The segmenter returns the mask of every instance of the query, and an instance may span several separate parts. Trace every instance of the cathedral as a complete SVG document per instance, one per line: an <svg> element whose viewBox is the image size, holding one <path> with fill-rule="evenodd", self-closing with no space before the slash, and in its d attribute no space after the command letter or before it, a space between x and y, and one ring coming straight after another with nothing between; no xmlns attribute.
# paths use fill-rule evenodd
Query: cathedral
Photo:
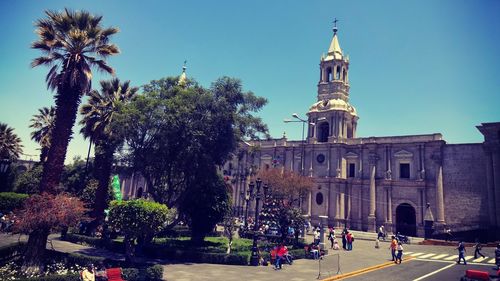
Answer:
<svg viewBox="0 0 500 281"><path fill-rule="evenodd" d="M333 35L327 54L321 55L317 99L309 108L305 119L294 113L293 118L284 122L301 122L303 126L302 140L289 140L284 136L278 139L250 141L239 144L241 153L224 166L224 174L232 186L233 204L238 215L242 215L246 204L245 196L250 180L249 175L260 169L285 169L313 178L314 188L301 201L302 212L315 224L321 223L333 226L373 232L383 224L388 232L398 232L413 236L424 236L425 225L432 227L436 233L442 233L445 228L457 233L479 232L492 238L499 237L500 221L500 123L484 123L476 127L484 137L484 143L448 144L440 134L370 137L357 137L356 129L360 117L354 106L350 104L349 58L340 47L338 29L334 26Z"/></svg>

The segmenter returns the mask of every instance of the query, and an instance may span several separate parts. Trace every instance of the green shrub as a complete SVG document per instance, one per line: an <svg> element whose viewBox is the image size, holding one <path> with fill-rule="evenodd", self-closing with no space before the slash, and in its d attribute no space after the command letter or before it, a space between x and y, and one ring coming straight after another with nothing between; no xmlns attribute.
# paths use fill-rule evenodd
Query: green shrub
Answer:
<svg viewBox="0 0 500 281"><path fill-rule="evenodd" d="M122 277L124 280L131 281L137 281L142 280L141 277L139 269L135 268L123 268L122 271Z"/></svg>
<svg viewBox="0 0 500 281"><path fill-rule="evenodd" d="M78 281L81 279L80 278L79 274L69 274L65 275L50 275L41 277L37 277L22 279L17 279L15 280L28 281Z"/></svg>
<svg viewBox="0 0 500 281"><path fill-rule="evenodd" d="M64 236L64 240L69 242L87 245L97 247L102 247L103 245L103 240L100 238L93 237L72 233L67 233L65 237Z"/></svg>
<svg viewBox="0 0 500 281"><path fill-rule="evenodd" d="M14 210L17 209L22 208L24 201L28 198L28 194L9 192L0 192L0 212L4 213L4 214Z"/></svg>
<svg viewBox="0 0 500 281"><path fill-rule="evenodd" d="M163 267L160 265L156 265L146 268L145 279L148 281L158 281L163 279Z"/></svg>

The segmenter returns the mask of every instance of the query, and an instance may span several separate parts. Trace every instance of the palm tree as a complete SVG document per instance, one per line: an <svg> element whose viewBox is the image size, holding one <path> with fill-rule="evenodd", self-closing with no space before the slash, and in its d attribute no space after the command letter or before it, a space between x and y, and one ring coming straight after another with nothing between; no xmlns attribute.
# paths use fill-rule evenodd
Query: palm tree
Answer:
<svg viewBox="0 0 500 281"><path fill-rule="evenodd" d="M84 126L81 131L85 138L88 138L95 143L95 174L99 182L95 196L95 202L93 216L95 220L92 226L95 227L102 221L106 207L107 197L113 161L113 155L118 146L122 143L122 139L116 136L113 131L112 124L115 114L118 110L119 104L128 102L137 92L139 88L130 86L130 81L126 81L121 84L119 79L115 78L110 81L100 81L101 91L92 91L89 95L88 103L81 107L80 112L83 117L80 123Z"/></svg>
<svg viewBox="0 0 500 281"><path fill-rule="evenodd" d="M38 109L39 114L35 114L31 120L31 124L29 127L34 129L31 134L31 139L36 142L40 144L41 147L40 162L43 163L45 162L47 157L51 142L52 131L54 127L55 113L55 109L52 105L50 108L45 107Z"/></svg>
<svg viewBox="0 0 500 281"><path fill-rule="evenodd" d="M114 70L106 63L105 59L110 56L119 53L118 47L109 42L110 37L119 31L115 27L103 28L101 24L102 16L95 16L85 11L73 11L66 9L62 12L54 11L45 11L46 18L37 20L35 24L38 40L32 43L31 48L42 51L42 56L34 59L31 64L32 68L42 65L50 67L46 80L48 88L55 92L55 103L56 107L54 127L52 131L51 146L44 167L40 188L41 192L55 193L60 181L60 177L63 170L68 144L72 134L72 128L75 122L81 96L88 93L91 88L92 68L114 75ZM38 229L30 233L24 259L26 270L40 271L39 266L44 253L46 243L50 227Z"/></svg>
<svg viewBox="0 0 500 281"><path fill-rule="evenodd" d="M7 162L15 161L19 157L22 152L22 147L20 138L15 134L13 129L6 124L0 122L0 161L2 162L6 161ZM8 180L9 177L7 171L0 171L0 191L4 191L9 189L9 185Z"/></svg>
<svg viewBox="0 0 500 281"><path fill-rule="evenodd" d="M22 151L21 139L14 133L14 129L10 127L6 124L0 122L0 160L7 159L11 161L18 159Z"/></svg>
<svg viewBox="0 0 500 281"><path fill-rule="evenodd" d="M40 50L44 55L34 59L31 64L33 68L42 65L51 66L46 78L48 88L55 91L56 116L54 127L52 131L51 148L48 153L47 160L44 164L44 168L40 190L54 193L59 183L64 164L68 144L71 137L81 96L88 93L91 88L92 73L91 67L114 75L114 71L104 60L109 56L119 53L118 46L109 43L109 37L118 32L118 28L102 28L101 23L102 17L92 15L85 11L73 11L66 9L62 12L52 11L46 11L47 18L39 19L35 24L39 39L32 43L32 48Z"/></svg>

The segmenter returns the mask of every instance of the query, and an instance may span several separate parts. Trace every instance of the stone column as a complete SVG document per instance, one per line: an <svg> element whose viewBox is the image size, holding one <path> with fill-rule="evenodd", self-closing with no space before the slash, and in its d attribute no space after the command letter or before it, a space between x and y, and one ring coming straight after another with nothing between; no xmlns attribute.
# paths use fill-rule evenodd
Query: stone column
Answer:
<svg viewBox="0 0 500 281"><path fill-rule="evenodd" d="M496 226L497 224L497 220L495 208L495 199L494 188L493 165L493 161L491 153L491 151L487 150L486 153L486 157L487 161L486 166L486 178L487 186L486 184L488 200L489 216L490 226Z"/></svg>
<svg viewBox="0 0 500 281"><path fill-rule="evenodd" d="M307 209L308 207L307 212L308 216L311 217L312 201L312 191L310 191L308 195L308 205Z"/></svg>
<svg viewBox="0 0 500 281"><path fill-rule="evenodd" d="M387 211L388 215L386 230L390 232L394 231L392 229L392 189L390 186L387 190L388 197L387 198L387 202L388 206Z"/></svg>
<svg viewBox="0 0 500 281"><path fill-rule="evenodd" d="M346 186L347 200L347 204L346 215L345 219L348 221L349 227L350 229L351 213L351 205L352 185L348 185L350 186Z"/></svg>
<svg viewBox="0 0 500 281"><path fill-rule="evenodd" d="M376 167L375 163L370 163L371 167L370 168L370 176L369 197L370 202L369 206L368 225L368 231L372 232L376 232L376 219L375 215L376 207L376 186L375 179L376 171Z"/></svg>
<svg viewBox="0 0 500 281"><path fill-rule="evenodd" d="M346 223L345 222L345 192L340 186L339 188L341 192L339 196L340 205L339 208L340 212L339 217L342 224Z"/></svg>
<svg viewBox="0 0 500 281"><path fill-rule="evenodd" d="M498 235L500 235L500 202L499 204L500 196L500 148L497 147L497 148L492 151L492 161L494 188L495 206L496 225L498 233L499 231Z"/></svg>
<svg viewBox="0 0 500 281"><path fill-rule="evenodd" d="M439 223L443 223L445 222L444 209L444 198L443 183L442 170L442 166L440 165L439 164L438 168L436 180L436 195L437 215L437 222Z"/></svg>

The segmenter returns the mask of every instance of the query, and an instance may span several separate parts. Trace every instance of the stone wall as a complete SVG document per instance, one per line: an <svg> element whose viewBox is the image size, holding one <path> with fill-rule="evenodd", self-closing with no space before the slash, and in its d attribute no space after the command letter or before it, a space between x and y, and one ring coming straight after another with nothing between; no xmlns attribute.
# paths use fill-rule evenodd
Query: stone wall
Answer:
<svg viewBox="0 0 500 281"><path fill-rule="evenodd" d="M487 225L488 219L488 207L486 191L485 187L486 183L484 151L481 144L455 144L443 146L443 182L444 186L445 218L446 222L455 231L462 231L480 228ZM461 230L454 228L454 225L460 225Z"/></svg>

